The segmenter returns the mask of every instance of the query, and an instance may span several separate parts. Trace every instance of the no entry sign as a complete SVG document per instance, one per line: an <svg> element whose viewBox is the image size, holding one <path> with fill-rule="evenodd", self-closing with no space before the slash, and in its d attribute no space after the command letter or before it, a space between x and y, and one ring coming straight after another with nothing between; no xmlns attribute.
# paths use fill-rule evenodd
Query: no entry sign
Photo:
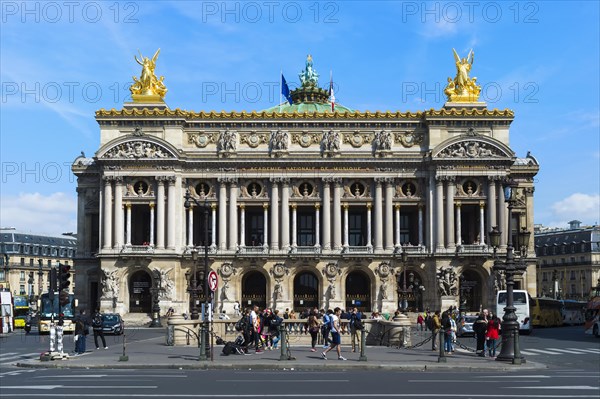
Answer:
<svg viewBox="0 0 600 399"><path fill-rule="evenodd" d="M210 271L208 277L208 281L209 289L213 292L215 292L218 286L218 277L216 272L214 271Z"/></svg>

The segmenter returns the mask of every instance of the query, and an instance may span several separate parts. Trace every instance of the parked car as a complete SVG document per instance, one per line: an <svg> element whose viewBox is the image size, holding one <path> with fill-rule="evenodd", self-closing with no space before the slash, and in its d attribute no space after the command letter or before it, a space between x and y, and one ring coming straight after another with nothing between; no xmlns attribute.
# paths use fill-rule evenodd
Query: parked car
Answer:
<svg viewBox="0 0 600 399"><path fill-rule="evenodd" d="M477 316L467 315L466 315L462 317L462 318L459 322L457 328L457 335L458 337L467 336L474 336L473 323L477 320Z"/></svg>
<svg viewBox="0 0 600 399"><path fill-rule="evenodd" d="M106 313L102 315L102 329L105 334L112 334L119 335L123 334L124 330L124 323L119 313Z"/></svg>

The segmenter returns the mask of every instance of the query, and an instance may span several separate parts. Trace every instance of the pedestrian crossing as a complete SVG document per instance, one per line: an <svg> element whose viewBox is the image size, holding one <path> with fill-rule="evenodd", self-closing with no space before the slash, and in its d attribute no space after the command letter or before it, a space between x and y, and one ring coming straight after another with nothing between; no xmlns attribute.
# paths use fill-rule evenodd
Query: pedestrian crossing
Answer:
<svg viewBox="0 0 600 399"><path fill-rule="evenodd" d="M521 349L520 353L526 356L549 355L562 355L566 354L575 355L588 355L592 354L596 355L600 355L600 348L543 348L539 349L531 348Z"/></svg>
<svg viewBox="0 0 600 399"><path fill-rule="evenodd" d="M39 358L41 352L24 353L12 352L6 353L2 352L0 355L0 365L9 365L20 361L32 359Z"/></svg>

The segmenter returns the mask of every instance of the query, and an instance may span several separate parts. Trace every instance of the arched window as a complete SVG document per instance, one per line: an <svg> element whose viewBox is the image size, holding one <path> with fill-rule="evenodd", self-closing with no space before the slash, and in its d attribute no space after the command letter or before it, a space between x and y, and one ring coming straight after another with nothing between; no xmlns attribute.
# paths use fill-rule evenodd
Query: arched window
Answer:
<svg viewBox="0 0 600 399"><path fill-rule="evenodd" d="M371 281L367 274L361 271L353 271L347 275L345 286L346 290L346 310L356 306L360 312L367 312L371 311Z"/></svg>
<svg viewBox="0 0 600 399"><path fill-rule="evenodd" d="M294 299L293 306L295 310L300 311L305 308L309 307L310 308L318 307L319 303L318 280L316 276L311 272L300 272L294 279Z"/></svg>

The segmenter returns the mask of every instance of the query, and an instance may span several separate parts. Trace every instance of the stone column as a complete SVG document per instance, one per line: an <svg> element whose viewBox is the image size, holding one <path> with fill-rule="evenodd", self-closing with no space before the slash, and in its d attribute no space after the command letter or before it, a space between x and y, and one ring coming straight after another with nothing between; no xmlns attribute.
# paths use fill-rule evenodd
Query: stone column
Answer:
<svg viewBox="0 0 600 399"><path fill-rule="evenodd" d="M401 246L400 237L400 204L398 203L396 204L395 205L395 236L396 238L395 247L398 248Z"/></svg>
<svg viewBox="0 0 600 399"><path fill-rule="evenodd" d="M343 203L345 204L342 204L343 210L344 222L343 220L344 225L343 229L344 241L343 246L345 251L346 250L347 251L349 247L349 229L348 210L349 206L347 203Z"/></svg>
<svg viewBox="0 0 600 399"><path fill-rule="evenodd" d="M236 251L237 249L238 232L237 201L238 194L237 179L230 179L229 196L229 251Z"/></svg>
<svg viewBox="0 0 600 399"><path fill-rule="evenodd" d="M444 232L443 197L443 184L444 180L442 176L436 176L436 186L435 209L435 219L434 223L436 234L436 251L440 251L444 249Z"/></svg>
<svg viewBox="0 0 600 399"><path fill-rule="evenodd" d="M369 252L372 252L373 245L372 238L372 203L367 203L367 246L369 250Z"/></svg>
<svg viewBox="0 0 600 399"><path fill-rule="evenodd" d="M264 234L263 243L263 247L268 248L269 237L268 224L268 216L269 204L267 203L263 203L263 226Z"/></svg>
<svg viewBox="0 0 600 399"><path fill-rule="evenodd" d="M153 247L154 247L155 239L154 233L155 225L155 205L153 202L149 204L150 208L150 240L149 245Z"/></svg>
<svg viewBox="0 0 600 399"><path fill-rule="evenodd" d="M447 249L451 250L455 250L455 236L454 213L454 203L455 189L454 176L448 176L448 179L446 181L446 210L445 214L446 220L446 230L445 232L447 240Z"/></svg>
<svg viewBox="0 0 600 399"><path fill-rule="evenodd" d="M461 246L462 244L462 235L461 214L461 202L457 200L456 205L456 242L457 246Z"/></svg>
<svg viewBox="0 0 600 399"><path fill-rule="evenodd" d="M244 249L245 245L245 207L244 203L239 205L240 211L240 234L239 247Z"/></svg>
<svg viewBox="0 0 600 399"><path fill-rule="evenodd" d="M342 234L341 205L341 186L342 182L341 178L333 178L334 187L333 190L333 249L338 251L341 247Z"/></svg>
<svg viewBox="0 0 600 399"><path fill-rule="evenodd" d="M194 207L193 202L188 209L188 230L187 228L188 234L188 247L192 247L194 246L194 242L193 238L194 234L193 221L193 211Z"/></svg>
<svg viewBox="0 0 600 399"><path fill-rule="evenodd" d="M287 178L281 178L282 185L281 198L281 248L286 251L289 250L290 240L289 215L290 212L289 207L289 186L290 180ZM295 234L295 229L293 229L293 234Z"/></svg>
<svg viewBox="0 0 600 399"><path fill-rule="evenodd" d="M320 206L319 202L314 204L315 208L315 247L320 247Z"/></svg>
<svg viewBox="0 0 600 399"><path fill-rule="evenodd" d="M375 226L374 237L375 243L374 247L375 251L379 251L383 250L383 213L382 182L383 178L375 178L375 196L374 200L375 202L374 206L375 216Z"/></svg>
<svg viewBox="0 0 600 399"><path fill-rule="evenodd" d="M131 215L131 207L132 207L131 203L127 202L125 205L126 209L126 245L130 246L132 245L131 238L131 230L132 226Z"/></svg>
<svg viewBox="0 0 600 399"><path fill-rule="evenodd" d="M385 227L384 244L386 250L393 250L394 246L394 239L393 222L394 218L393 211L394 184L394 178L385 178Z"/></svg>
<svg viewBox="0 0 600 399"><path fill-rule="evenodd" d="M216 249L216 230L217 232L216 223L216 218L217 220L216 213L216 204L212 203L214 204L211 204L212 227L211 247Z"/></svg>
<svg viewBox="0 0 600 399"><path fill-rule="evenodd" d="M296 248L297 246L297 206L295 203L290 205L292 210L292 226L291 230L292 242L292 248ZM282 205L282 207L282 212L284 209Z"/></svg>
<svg viewBox="0 0 600 399"><path fill-rule="evenodd" d="M326 251L331 249L331 207L330 184L331 179L327 178L322 179L323 185L323 198L322 202L323 206L323 247Z"/></svg>
<svg viewBox="0 0 600 399"><path fill-rule="evenodd" d="M104 193L103 198L104 202L103 207L103 215L104 217L102 222L104 227L103 232L103 249L112 249L112 229L113 225L112 198L112 186L113 176L103 176L104 184Z"/></svg>
<svg viewBox="0 0 600 399"><path fill-rule="evenodd" d="M115 222L115 249L119 250L123 245L124 234L123 227L124 220L122 199L123 197L123 176L115 176L115 196L114 200Z"/></svg>
<svg viewBox="0 0 600 399"><path fill-rule="evenodd" d="M168 183L167 192L167 249L175 249L176 244L175 240L176 220L176 203L177 199L175 182L176 184L176 176L169 176L167 179Z"/></svg>
<svg viewBox="0 0 600 399"><path fill-rule="evenodd" d="M419 247L424 245L423 238L423 226L424 222L423 217L423 204L419 203L418 206L418 242Z"/></svg>
<svg viewBox="0 0 600 399"><path fill-rule="evenodd" d="M218 221L219 225L218 232L218 246L220 251L225 251L227 248L227 186L228 178L218 178L219 186L218 209Z"/></svg>
<svg viewBox="0 0 600 399"><path fill-rule="evenodd" d="M279 187L278 189L279 178L271 178L271 221L270 219L271 227L271 235L270 246L272 250L279 250Z"/></svg>
<svg viewBox="0 0 600 399"><path fill-rule="evenodd" d="M479 204L480 208L480 234L479 232L480 238L479 245L485 245L485 202L481 200Z"/></svg>
<svg viewBox="0 0 600 399"><path fill-rule="evenodd" d="M156 177L157 183L157 200L156 207L157 225L157 229L156 246L160 249L164 249L165 245L165 190L164 183L167 177L163 176Z"/></svg>
<svg viewBox="0 0 600 399"><path fill-rule="evenodd" d="M507 215L508 211L507 206L504 199L504 193L502 189L502 186L500 181L497 182L498 193L497 197L498 201L498 227L501 233L500 242L500 250L506 250L507 244L507 236L508 238L507 229Z"/></svg>
<svg viewBox="0 0 600 399"><path fill-rule="evenodd" d="M496 216L497 212L496 203L497 205L496 194L496 176L488 176L488 196L487 200L488 214L488 234L492 227L497 226L497 218Z"/></svg>

